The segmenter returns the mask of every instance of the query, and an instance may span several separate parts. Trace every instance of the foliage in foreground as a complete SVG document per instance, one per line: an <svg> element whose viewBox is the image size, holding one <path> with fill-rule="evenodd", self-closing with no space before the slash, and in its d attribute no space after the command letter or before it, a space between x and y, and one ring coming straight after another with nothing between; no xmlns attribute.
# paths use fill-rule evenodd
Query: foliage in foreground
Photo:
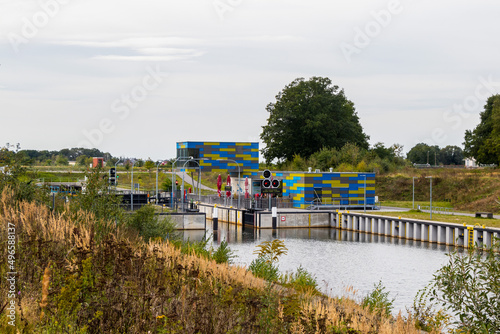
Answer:
<svg viewBox="0 0 500 334"><path fill-rule="evenodd" d="M374 284L374 289L363 299L362 304L363 307L368 307L369 311L374 313L386 317L390 317L393 307L393 303L395 299L389 299L389 292L385 290L385 288L380 280L377 284Z"/></svg>
<svg viewBox="0 0 500 334"><path fill-rule="evenodd" d="M455 251L449 254L449 262L434 275L434 286L431 299L440 302L443 308L454 316L455 324L461 332L482 333L500 333L500 254L490 251L485 254L474 249L468 249L463 255ZM500 246L497 241L496 247Z"/></svg>
<svg viewBox="0 0 500 334"><path fill-rule="evenodd" d="M451 330L449 327L451 323L451 316L448 314L434 302L430 301L432 284L419 291L414 299L413 305L411 309L407 309L408 313L411 313L415 322L416 328L429 332L436 331L440 333L446 330Z"/></svg>
<svg viewBox="0 0 500 334"><path fill-rule="evenodd" d="M6 316L0 316L0 333L26 332L41 333L71 332L75 333L200 333L416 333L411 322L404 322L400 317L394 320L380 319L351 300L339 300L302 294L286 289L278 289L255 277L244 268L217 264L211 260L191 254L183 254L180 249L167 242L152 239L147 243L126 227L109 222L110 233L97 242L95 236L93 215L83 215L75 223L67 213L52 213L45 207L25 202L14 205L10 194L4 192L0 201L2 212L0 219L0 277L6 274L7 222L16 224L16 261L18 268L16 327L8 326ZM0 294L7 295L6 286L1 284Z"/></svg>

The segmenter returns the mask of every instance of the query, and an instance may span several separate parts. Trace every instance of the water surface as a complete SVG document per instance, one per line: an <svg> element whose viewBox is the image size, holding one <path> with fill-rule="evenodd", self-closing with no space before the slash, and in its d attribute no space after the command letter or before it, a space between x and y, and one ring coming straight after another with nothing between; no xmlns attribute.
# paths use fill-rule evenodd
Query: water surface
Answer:
<svg viewBox="0 0 500 334"><path fill-rule="evenodd" d="M226 240L237 257L233 260L236 265L248 266L257 256L253 253L260 242L276 239L284 240L288 253L279 259L280 272L294 272L300 265L315 276L322 291L332 296L346 295L346 287L353 287L360 299L371 291L380 280L390 294L390 299L394 298L394 314L400 310L406 313L405 308L411 306L418 291L426 286L432 279L434 273L448 261L446 253L452 251L449 247L417 241L410 241L361 233L327 229L298 229L264 230L243 229L231 224L219 223L219 231L213 232L211 222L207 220L207 235L211 235L212 246L217 247L221 241ZM201 240L206 233L202 231L185 231L183 236L192 240Z"/></svg>

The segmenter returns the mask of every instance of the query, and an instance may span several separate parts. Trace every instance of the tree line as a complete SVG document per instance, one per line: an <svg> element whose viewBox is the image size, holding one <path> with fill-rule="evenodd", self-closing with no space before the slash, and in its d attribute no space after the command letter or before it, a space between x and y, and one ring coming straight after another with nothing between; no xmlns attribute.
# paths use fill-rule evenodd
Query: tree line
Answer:
<svg viewBox="0 0 500 334"><path fill-rule="evenodd" d="M266 146L261 150L267 164L273 162L280 166L302 167L303 163L322 170L328 167L337 168L343 164L355 166L363 161L367 165L384 165L388 163L394 166L403 165L401 155L379 143L370 148L368 144L369 136L365 134L352 101L346 98L344 90L333 84L329 78L313 77L308 80L301 78L296 79L275 96L275 101L268 104L266 108L269 114L267 124L263 126L260 137ZM438 165L464 165L464 157L474 157L478 163L499 165L500 161L500 95L494 95L488 99L481 115L481 123L473 130L467 130L464 139L464 149L457 146L447 146L443 148L420 143L411 148L407 156L407 163ZM401 146L396 144L398 152L403 150ZM346 152L350 152L351 158L346 158Z"/></svg>

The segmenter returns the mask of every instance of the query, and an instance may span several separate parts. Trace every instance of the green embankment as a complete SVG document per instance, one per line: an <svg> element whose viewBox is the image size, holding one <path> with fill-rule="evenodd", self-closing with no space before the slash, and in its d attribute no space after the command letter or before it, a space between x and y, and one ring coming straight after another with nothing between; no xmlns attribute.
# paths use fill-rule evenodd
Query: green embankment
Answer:
<svg viewBox="0 0 500 334"><path fill-rule="evenodd" d="M400 206L390 201L405 201L407 208L412 199L412 181L415 176L415 200L422 205L428 205L430 194L430 179L426 176L432 176L432 191L433 205L451 207L458 211L471 212L483 211L496 213L500 213L500 206L498 202L500 197L500 172L496 170L460 170L440 169L418 170L412 169L401 173L376 177L376 194L384 205Z"/></svg>

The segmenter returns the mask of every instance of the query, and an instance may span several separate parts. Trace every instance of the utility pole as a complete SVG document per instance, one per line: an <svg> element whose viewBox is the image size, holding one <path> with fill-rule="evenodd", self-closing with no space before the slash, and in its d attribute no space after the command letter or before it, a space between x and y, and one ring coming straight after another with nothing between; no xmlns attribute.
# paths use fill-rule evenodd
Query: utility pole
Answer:
<svg viewBox="0 0 500 334"><path fill-rule="evenodd" d="M413 199L413 211L415 208L415 204L414 206L415 202L414 204L415 200L415 190L414 192L415 188L415 183L414 181L416 177L413 177L413 197L412 195Z"/></svg>
<svg viewBox="0 0 500 334"><path fill-rule="evenodd" d="M427 176L429 177L425 177L430 179L430 218L432 221L432 176Z"/></svg>

